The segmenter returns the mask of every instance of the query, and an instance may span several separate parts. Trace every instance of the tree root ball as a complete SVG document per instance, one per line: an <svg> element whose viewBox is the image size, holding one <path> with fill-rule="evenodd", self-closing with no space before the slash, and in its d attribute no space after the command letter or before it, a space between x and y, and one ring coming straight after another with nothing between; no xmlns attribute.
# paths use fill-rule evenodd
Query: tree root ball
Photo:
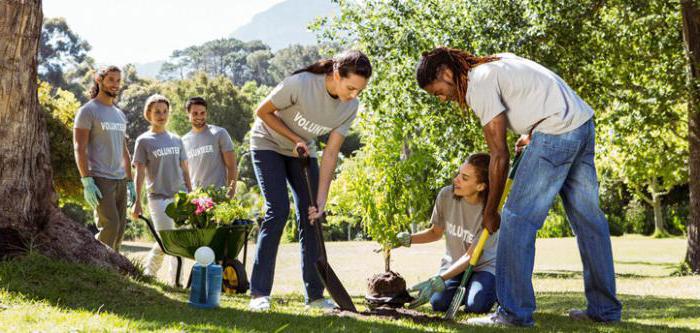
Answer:
<svg viewBox="0 0 700 333"><path fill-rule="evenodd" d="M390 271L374 275L372 278L368 279L368 295L372 297L393 297L406 294L406 281L398 273L391 271Z"/></svg>

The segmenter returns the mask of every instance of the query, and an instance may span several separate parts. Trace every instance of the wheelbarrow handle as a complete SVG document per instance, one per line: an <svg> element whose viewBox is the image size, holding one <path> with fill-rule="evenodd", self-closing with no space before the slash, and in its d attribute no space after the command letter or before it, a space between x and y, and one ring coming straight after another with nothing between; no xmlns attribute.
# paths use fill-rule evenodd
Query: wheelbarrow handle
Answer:
<svg viewBox="0 0 700 333"><path fill-rule="evenodd" d="M149 219L142 215L137 216L144 221L147 225L156 241L160 247L163 252L164 253L168 253L167 252L158 233L157 232L153 224Z"/></svg>

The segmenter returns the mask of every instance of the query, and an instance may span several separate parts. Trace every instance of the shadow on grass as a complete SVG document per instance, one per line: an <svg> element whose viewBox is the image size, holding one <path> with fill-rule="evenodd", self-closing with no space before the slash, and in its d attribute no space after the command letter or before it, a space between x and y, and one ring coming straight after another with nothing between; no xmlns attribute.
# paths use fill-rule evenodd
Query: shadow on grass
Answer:
<svg viewBox="0 0 700 333"><path fill-rule="evenodd" d="M88 266L65 263L34 255L22 259L0 263L0 286L6 290L32 300L46 301L55 306L66 309L76 309L94 312L107 312L130 321L130 326L136 330L154 330L173 329L185 331L231 331L237 329L244 331L283 332L321 332L340 331L363 332L410 332L427 330L452 331L489 331L501 329L478 329L458 323L448 322L419 326L406 320L396 321L375 319L371 321L346 317L324 316L319 313L308 313L303 310L300 297L296 296L282 298L272 306L275 311L263 313L250 312L246 310L247 296L224 297L224 307L212 310L196 310L186 304L187 292L164 287L158 283L141 283L109 271ZM538 295L539 312L536 316L539 329L547 331L641 331L668 330L669 326L631 322L611 326L572 322L563 315L568 308L582 306L583 296L576 294L545 293ZM668 318L682 319L695 318L700 311L700 301L666 298L627 296L622 299L625 304L625 319L636 318L666 324ZM692 331L683 329L673 328L677 332ZM467 315L460 315L459 319L464 319Z"/></svg>
<svg viewBox="0 0 700 333"><path fill-rule="evenodd" d="M544 278L570 279L575 278L582 278L583 276L582 271L564 270L548 270L544 271L533 272L533 277ZM659 278L659 279L668 278L667 276L651 275L645 275L630 273L615 273L617 278Z"/></svg>

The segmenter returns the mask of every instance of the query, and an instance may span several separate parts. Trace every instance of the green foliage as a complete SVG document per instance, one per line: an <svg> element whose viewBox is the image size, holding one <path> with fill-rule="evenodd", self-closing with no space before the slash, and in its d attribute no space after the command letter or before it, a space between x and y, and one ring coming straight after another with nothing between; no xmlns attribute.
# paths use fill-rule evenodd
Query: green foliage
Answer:
<svg viewBox="0 0 700 333"><path fill-rule="evenodd" d="M624 0L606 2L591 0L568 2L541 0L503 2L496 6L490 1L421 1L417 0L399 1L368 0L361 2L339 1L342 14L335 19L318 21L315 27L324 41L343 42L366 52L372 61L376 72L361 99L366 108L359 123L365 134L363 151L354 158L361 167L346 178L343 170L339 178L348 182L344 187L361 189L365 199L356 201L367 213L353 212L367 224L379 224L378 229L390 234L393 230L381 227L380 211L393 215L392 208L383 208L375 204L388 194L381 191L372 192L370 185L382 184L382 176L403 167L396 157L404 147L396 143L398 138L404 138L410 148L418 146L433 158L416 169L421 171L430 170L423 183L401 182L401 192L421 191L434 194L468 152L484 148L480 127L471 115L464 118L452 107L439 105L416 86L414 76L415 65L422 52L440 45L446 45L482 55L508 51L532 59L555 71L596 110L598 129L598 164L602 173L618 182L603 182L603 186L613 184L611 191L603 187L604 198L621 202L603 204L617 211L630 198L625 189L622 196L613 193L620 181L635 194L651 191L649 183L656 182L654 191L661 193L687 180L687 153L684 111L686 91L684 84L684 62L680 29L678 3L659 0L638 1ZM563 216L554 214L554 229L567 230ZM390 205L407 206L393 198ZM615 224L623 220L618 212Z"/></svg>
<svg viewBox="0 0 700 333"><path fill-rule="evenodd" d="M169 61L164 64L159 75L163 79L176 79L183 80L200 72L204 72L214 76L225 76L238 86L252 80L260 84L271 84L271 79L267 71L272 54L269 47L258 40L245 42L232 38L213 40L173 52Z"/></svg>
<svg viewBox="0 0 700 333"><path fill-rule="evenodd" d="M162 94L165 89L165 85L159 82L150 80L139 80L132 83L125 89L121 92L118 104L119 108L123 111L127 118L128 125L126 133L127 135L127 146L133 155L134 146L137 137L148 130L150 125L143 115L143 108L148 97L154 94Z"/></svg>
<svg viewBox="0 0 700 333"><path fill-rule="evenodd" d="M232 223L237 220L249 219L249 214L242 205L234 200L230 200L232 201L223 202L217 205L214 209L214 220L219 224L228 224Z"/></svg>
<svg viewBox="0 0 700 333"><path fill-rule="evenodd" d="M650 215L639 200L635 198L636 199L631 200L625 209L625 219L627 227L628 232L648 235L653 232L653 224Z"/></svg>
<svg viewBox="0 0 700 333"><path fill-rule="evenodd" d="M234 141L240 142L249 130L253 117L249 102L240 92L228 78L222 76L210 77L204 73L199 73L188 79L169 83L164 93L171 100L171 114L168 129L182 136L190 131L191 127L184 107L188 98L194 96L201 96L208 102L208 122L225 128Z"/></svg>
<svg viewBox="0 0 700 333"><path fill-rule="evenodd" d="M214 220L215 208L228 200L225 187L219 188L212 186L206 188L198 188L189 193L183 192L178 192L175 196L173 202L168 205L165 211L168 216L173 219L177 227L190 226L194 228L201 229L207 228L222 223L231 223L220 220Z"/></svg>
<svg viewBox="0 0 700 333"><path fill-rule="evenodd" d="M50 148L51 164L53 171L53 187L58 194L61 202L74 202L83 203L82 187L79 173L75 165L73 149L72 135L75 115L80 106L79 102L72 93L59 88L52 92L52 88L47 82L40 82L38 88L38 96L41 109L46 117Z"/></svg>
<svg viewBox="0 0 700 333"><path fill-rule="evenodd" d="M40 81L45 81L54 87L70 91L83 103L82 94L83 88L77 79L84 73L84 64L94 61L87 55L91 48L88 42L84 40L70 28L64 18L58 17L56 18L46 18L43 23L40 39L38 66L37 69Z"/></svg>
<svg viewBox="0 0 700 333"><path fill-rule="evenodd" d="M537 236L539 238L568 237L574 236L573 234L562 203L561 199L558 195L544 223L542 228L538 231Z"/></svg>
<svg viewBox="0 0 700 333"><path fill-rule="evenodd" d="M276 52L274 56L269 63L269 70L273 83L281 82L286 77L296 70L303 68L313 63L322 58L322 57L317 46L313 45L306 46L295 44Z"/></svg>

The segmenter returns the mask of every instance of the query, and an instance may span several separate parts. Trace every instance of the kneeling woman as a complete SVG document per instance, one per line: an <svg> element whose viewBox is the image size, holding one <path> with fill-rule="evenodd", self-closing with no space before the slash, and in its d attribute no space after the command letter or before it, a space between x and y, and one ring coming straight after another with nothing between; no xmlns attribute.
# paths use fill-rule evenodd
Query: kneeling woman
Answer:
<svg viewBox="0 0 700 333"><path fill-rule="evenodd" d="M280 239L290 211L290 206L287 188L288 183L294 195L302 260L302 277L304 282L306 303L311 307L332 308L335 304L323 298L324 287L314 265L320 254L318 240L310 223L322 215L341 146L358 111L358 95L366 86L372 71L369 59L359 51L348 51L329 59L322 60L294 73L277 86L256 110L257 118L253 127L250 144L254 171L266 203L266 214L259 230L255 259L251 276L251 299L249 307L254 310L266 310L270 308L270 295L273 282L276 257ZM301 166L297 156L297 149L301 149L311 158L310 169L310 181L317 194L317 211L309 201ZM316 137L329 134L327 143L323 151L319 170L315 144Z"/></svg>
<svg viewBox="0 0 700 333"><path fill-rule="evenodd" d="M146 179L148 194L148 204L150 216L157 231L175 229L174 221L165 214L165 207L172 202L176 193L181 190L191 191L191 187L185 151L182 140L176 135L165 130L168 120L170 107L170 103L164 96L155 94L149 97L144 105L144 117L150 124L150 129L138 137L135 144L135 150L132 164L136 167L136 200L132 216L135 220L142 213L141 196L144 180ZM145 274L155 276L160 268L164 254L156 242L146 258ZM170 279L174 279L175 269L174 257L170 257Z"/></svg>
<svg viewBox="0 0 700 333"><path fill-rule="evenodd" d="M488 195L488 169L490 158L488 154L478 153L471 155L460 168L451 185L443 188L437 197L431 219L432 226L428 229L415 234L400 232L397 237L402 245L408 247L412 244L430 243L440 240L444 234L446 241L446 254L442 259L439 274L410 288L420 293L411 306L418 306L430 300L433 310L445 312L448 308L460 283L474 247L482 229L482 214L485 201ZM496 248L498 233L494 233L487 241L479 261L467 284L467 291L464 302L466 312L477 313L487 313L496 302L495 276Z"/></svg>

